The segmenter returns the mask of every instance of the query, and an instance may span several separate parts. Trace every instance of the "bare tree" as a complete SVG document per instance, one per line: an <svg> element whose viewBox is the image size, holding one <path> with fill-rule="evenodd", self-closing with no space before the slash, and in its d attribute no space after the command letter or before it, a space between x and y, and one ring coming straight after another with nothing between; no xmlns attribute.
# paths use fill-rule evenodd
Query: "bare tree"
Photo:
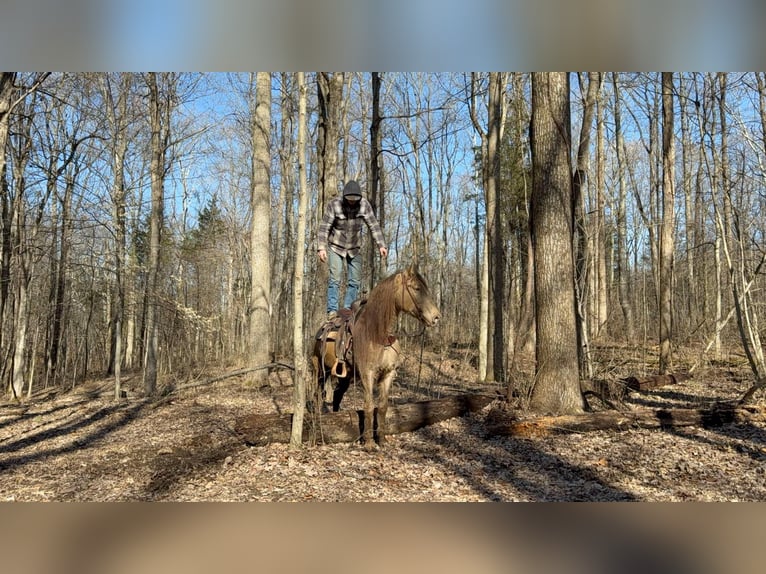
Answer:
<svg viewBox="0 0 766 574"><path fill-rule="evenodd" d="M766 375L766 366L751 294L748 287L747 268L742 221L743 215L736 210L732 201L733 187L729 163L728 114L726 101L728 86L727 73L717 73L718 99L721 138L720 143L720 158L717 171L720 175L720 200L714 187L713 195L716 223L719 230L721 246L726 262L741 343L756 381L762 382ZM764 255L756 268L756 273L764 263Z"/></svg>
<svg viewBox="0 0 766 574"><path fill-rule="evenodd" d="M17 306L12 332L15 339L14 345L13 372L11 387L13 395L20 398L25 376L26 332L28 323L27 310L28 300L29 268L20 245L24 239L19 234L24 228L24 187L23 170L31 148L30 129L31 113L24 114L21 120L22 129L17 131L21 140L25 143L18 150L20 155L14 166L13 180L20 186L13 195L8 188L6 154L8 147L13 112L19 105L23 104L28 96L37 90L49 75L48 73L33 75L26 86L17 85L18 75L12 72L0 72L0 352L2 352L5 339L3 331L4 320L11 287L12 276L11 271L15 261L20 262L21 277L17 297ZM4 359L0 374L4 375L12 362ZM43 211L39 210L40 221Z"/></svg>
<svg viewBox="0 0 766 574"><path fill-rule="evenodd" d="M157 389L159 342L158 311L160 304L159 279L161 234L164 223L164 184L166 165L166 153L169 145L170 129L168 118L170 112L167 101L163 102L160 97L169 97L161 89L156 72L146 73L145 79L149 93L151 201L148 263L145 304L144 347L144 392L148 395L153 395Z"/></svg>
<svg viewBox="0 0 766 574"><path fill-rule="evenodd" d="M571 147L569 84L569 73L534 73L532 77L532 158L533 164L532 231L535 254L535 287L537 330L536 367L536 380L529 407L536 411L556 413L575 413L583 410L583 402L579 384L575 306L573 250L572 181L569 155Z"/></svg>
<svg viewBox="0 0 766 574"><path fill-rule="evenodd" d="M495 380L504 380L505 335L503 325L504 279L503 235L497 196L498 148L502 138L507 108L505 98L505 78L502 73L489 73L487 104L487 126L486 130L481 126L476 105L476 100L478 93L478 75L472 72L471 84L470 112L474 127L481 139L481 178L485 196L486 219L481 277L479 342L479 380L485 380L490 377Z"/></svg>
<svg viewBox="0 0 766 574"><path fill-rule="evenodd" d="M35 117L36 101L34 96L15 102L22 109L11 124L16 140L11 152L12 164L11 181L14 191L11 202L10 219L10 247L11 251L10 264L15 270L15 290L14 294L15 306L11 325L13 335L11 361L11 389L13 397L19 400L22 396L23 387L27 379L28 331L31 320L31 287L33 276L40 260L42 249L41 230L47 207L52 195L53 185L43 185L44 191L34 204L33 196L28 187L26 169L31 157L33 145L33 124Z"/></svg>
<svg viewBox="0 0 766 574"><path fill-rule="evenodd" d="M370 127L370 167L369 200L375 212L381 228L385 228L385 216L382 181L382 132L381 128L382 122L380 97L381 87L381 73L373 72L371 76L372 90L372 115ZM369 249L368 262L370 273L370 291L380 278L377 262L377 250Z"/></svg>
<svg viewBox="0 0 766 574"><path fill-rule="evenodd" d="M303 315L303 278L308 196L308 188L306 170L306 129L307 87L303 73L297 72L297 81L299 94L298 133L297 153L299 180L299 199L298 220L295 243L295 272L293 292L294 310L293 351L295 369L294 376L293 415L290 445L295 448L301 446L306 394L306 380L307 376L306 353L304 342Z"/></svg>
<svg viewBox="0 0 766 574"><path fill-rule="evenodd" d="M270 358L271 260L270 232L271 226L270 162L271 106L271 74L264 72L257 72L255 98L252 121L252 180L250 241L251 259L250 344L251 360L255 366L268 363ZM268 375L268 371L258 370L255 377L264 378Z"/></svg>
<svg viewBox="0 0 766 574"><path fill-rule="evenodd" d="M614 125L617 162L618 182L618 196L616 218L616 271L618 287L618 296L623 316L624 324L623 331L627 340L631 341L634 336L634 327L633 310L629 290L629 268L627 252L627 187L626 183L628 170L624 156L624 146L621 116L622 102L618 73L612 73L612 79L614 94Z"/></svg>
<svg viewBox="0 0 766 574"><path fill-rule="evenodd" d="M672 336L672 293L674 252L675 242L674 232L675 224L674 203L675 173L674 111L673 104L673 74L665 71L662 75L662 100L663 120L662 133L663 167L662 212L660 220L660 259L659 282L659 304L660 316L659 339L660 345L659 374L667 374L672 366L671 342Z"/></svg>
<svg viewBox="0 0 766 574"><path fill-rule="evenodd" d="M2 350L4 330L2 328L9 291L10 283L11 239L11 211L9 191L7 187L6 174L6 151L8 143L11 113L15 104L14 97L16 73L10 72L0 72L0 79L0 350Z"/></svg>
<svg viewBox="0 0 766 574"><path fill-rule="evenodd" d="M587 90L583 100L583 114L575 169L573 175L573 198L576 265L576 282L578 355L581 373L588 378L592 377L592 367L589 349L586 310L589 264L590 257L589 248L590 243L586 223L585 195L583 190L586 185L588 166L591 129L595 112L595 106L601 84L601 78L599 73L591 72L588 76Z"/></svg>
<svg viewBox="0 0 766 574"><path fill-rule="evenodd" d="M121 73L117 77L118 86L113 86L113 78L108 74L99 75L101 89L105 103L106 115L111 132L110 145L110 157L113 172L112 193L112 214L114 225L114 255L115 293L111 326L110 365L107 370L114 374L115 401L121 397L121 378L123 339L122 331L125 302L124 264L126 260L126 208L125 165L128 143L127 125L128 121L128 100L133 79L130 73Z"/></svg>
<svg viewBox="0 0 766 574"><path fill-rule="evenodd" d="M595 269L592 274L593 284L594 316L591 322L593 335L598 336L604 335L607 327L608 309L607 252L605 198L606 145L605 130L605 101L600 91L597 100L597 117L596 124L597 134L595 208L593 212L593 222L591 234L592 242L591 241Z"/></svg>

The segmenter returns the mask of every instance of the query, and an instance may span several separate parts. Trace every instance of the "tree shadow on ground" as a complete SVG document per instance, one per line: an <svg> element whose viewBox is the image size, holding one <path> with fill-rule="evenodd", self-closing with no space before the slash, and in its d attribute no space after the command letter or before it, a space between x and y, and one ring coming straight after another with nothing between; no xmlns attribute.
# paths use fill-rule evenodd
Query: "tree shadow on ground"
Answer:
<svg viewBox="0 0 766 574"><path fill-rule="evenodd" d="M239 450L243 447L242 442L234 437L224 442L211 442L208 436L194 436L180 446L174 446L168 454L158 454L150 463L151 477L145 489L143 498L150 500L156 500L168 494L185 480L203 473L212 468L220 466L225 459Z"/></svg>
<svg viewBox="0 0 766 574"><path fill-rule="evenodd" d="M30 412L32 405L23 405L20 407L24 410L13 418L8 418L0 424L0 430L4 427L18 422L27 418L33 418L38 417L43 418L52 415L57 412L62 411L70 411L67 415L61 418L67 418L72 415L71 410L77 407L82 406L88 403L87 399L84 398L75 402L53 406L47 410ZM0 439L0 443L4 442L9 439Z"/></svg>
<svg viewBox="0 0 766 574"><path fill-rule="evenodd" d="M452 459L433 454L433 446L443 449L453 449L457 446L443 433L432 427L419 430L424 440L431 444L420 449L417 445L411 447L414 455L437 463L451 473L462 478L473 489L491 501L502 501L506 500L491 486L494 481L512 485L525 500L544 502L608 501L635 501L637 497L605 482L590 469L572 464L532 446L525 441L523 448L514 449L505 439L480 436L483 448L468 449L463 445L458 446L463 454L460 463L455 463ZM582 490L573 492L572 484L579 485ZM478 434L476 430L466 430L471 433ZM541 498L541 490L546 492Z"/></svg>
<svg viewBox="0 0 766 574"><path fill-rule="evenodd" d="M103 407L88 415L66 424L62 424L53 428L47 428L31 435L0 446L0 455L4 453L13 453L24 450L33 451L8 457L0 457L0 470L5 471L14 469L27 464L44 460L50 457L90 448L110 434L134 421L143 411L150 402L145 400L132 405L116 404ZM37 448L45 442L54 439L68 436L72 434L72 441L64 445L47 448ZM84 431L88 432L83 437L78 434ZM103 424L99 426L101 421L108 421Z"/></svg>
<svg viewBox="0 0 766 574"><path fill-rule="evenodd" d="M664 432L671 432L679 437L723 449L732 448L741 454L747 455L752 459L759 462L766 462L766 449L762 445L766 445L766 430L750 423L730 423L721 425L708 425L703 427L717 435L722 440L716 440L709 436L704 436L694 432L690 432L684 428L668 429ZM733 445L729 441L743 441Z"/></svg>
<svg viewBox="0 0 766 574"><path fill-rule="evenodd" d="M652 390L650 394L636 393L632 393L625 401L626 403L647 408L671 408L667 401L673 401L679 403L675 406L683 408L703 408L717 402L719 399L712 397L702 397L690 394L684 392L663 390Z"/></svg>

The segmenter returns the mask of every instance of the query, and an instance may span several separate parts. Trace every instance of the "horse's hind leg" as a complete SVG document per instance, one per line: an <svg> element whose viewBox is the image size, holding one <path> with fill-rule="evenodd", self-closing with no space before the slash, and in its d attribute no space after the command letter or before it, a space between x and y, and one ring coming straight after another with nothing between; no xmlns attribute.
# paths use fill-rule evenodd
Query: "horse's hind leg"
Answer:
<svg viewBox="0 0 766 574"><path fill-rule="evenodd" d="M382 447L387 442L386 435L387 429L386 420L388 404L389 391L396 374L396 370L392 370L385 374L382 378L379 384L379 391L377 417L377 430L378 444Z"/></svg>
<svg viewBox="0 0 766 574"><path fill-rule="evenodd" d="M337 379L338 383L334 391L332 401L332 409L334 413L340 410L340 405L343 398L350 385L351 376L346 377L340 377Z"/></svg>

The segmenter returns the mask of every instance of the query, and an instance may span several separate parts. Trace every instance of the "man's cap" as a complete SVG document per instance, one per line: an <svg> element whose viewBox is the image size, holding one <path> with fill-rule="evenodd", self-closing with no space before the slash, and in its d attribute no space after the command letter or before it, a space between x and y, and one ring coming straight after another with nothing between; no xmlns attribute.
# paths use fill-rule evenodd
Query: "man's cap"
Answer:
<svg viewBox="0 0 766 574"><path fill-rule="evenodd" d="M350 180L345 186L343 192L343 197L362 197L361 189L358 183L354 180Z"/></svg>

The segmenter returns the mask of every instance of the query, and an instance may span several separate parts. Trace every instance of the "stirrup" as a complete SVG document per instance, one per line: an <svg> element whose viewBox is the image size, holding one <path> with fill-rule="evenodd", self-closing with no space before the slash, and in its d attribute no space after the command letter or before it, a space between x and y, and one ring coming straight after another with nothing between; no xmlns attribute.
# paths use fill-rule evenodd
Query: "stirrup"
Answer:
<svg viewBox="0 0 766 574"><path fill-rule="evenodd" d="M347 369L345 361L336 360L331 370L331 374L339 378L345 378L347 375Z"/></svg>

